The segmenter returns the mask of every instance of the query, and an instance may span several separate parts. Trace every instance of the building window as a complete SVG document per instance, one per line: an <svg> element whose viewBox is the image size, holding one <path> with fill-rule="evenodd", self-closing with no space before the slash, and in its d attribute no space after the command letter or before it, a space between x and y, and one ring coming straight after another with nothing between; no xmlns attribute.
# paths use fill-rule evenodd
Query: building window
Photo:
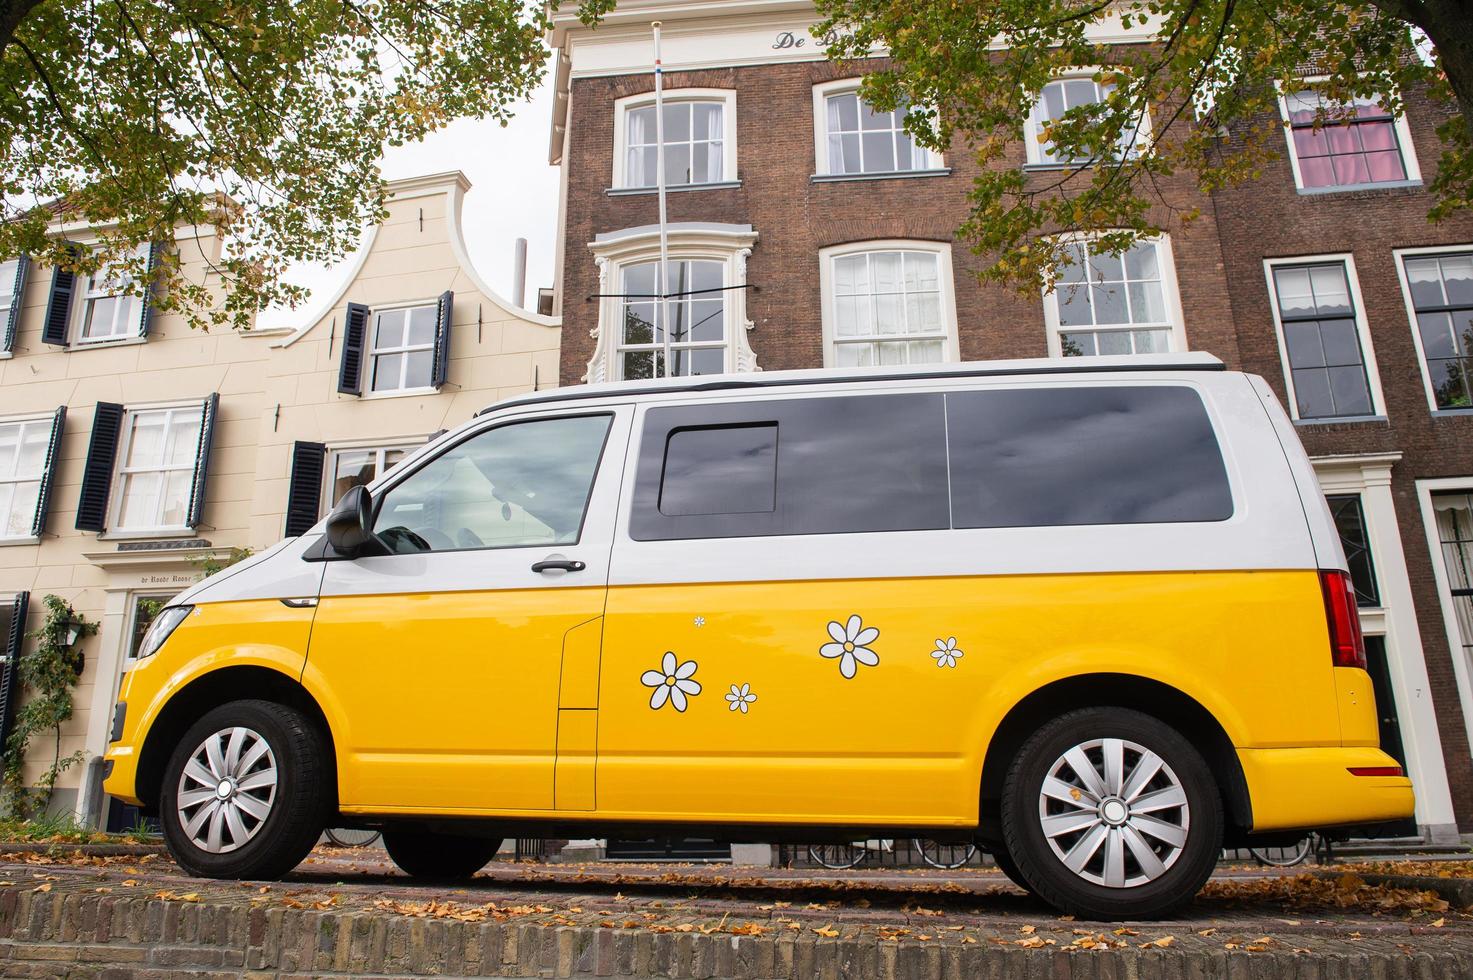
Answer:
<svg viewBox="0 0 1473 980"><path fill-rule="evenodd" d="M11 259L0 263L0 324L7 322L13 305L18 303L20 299L18 286L20 270L22 259ZM5 288L12 284L17 284L17 288Z"/></svg>
<svg viewBox="0 0 1473 980"><path fill-rule="evenodd" d="M681 89L666 94L663 109L665 181L668 187L686 187L720 183L736 180L735 135L735 93L727 90ZM619 100L617 104L614 188L645 189L656 188L659 147L656 112L652 93Z"/></svg>
<svg viewBox="0 0 1473 980"><path fill-rule="evenodd" d="M658 262L643 262L622 267L622 333L618 345L619 376L623 381L724 373L726 360L726 309L723 262L707 260L672 260L667 263L667 298L661 317L656 288ZM665 359L665 330L670 334L669 352L671 360L668 371Z"/></svg>
<svg viewBox="0 0 1473 980"><path fill-rule="evenodd" d="M904 103L891 112L879 112L863 100L858 91L859 80L845 80L815 88L818 142L818 173L826 175L877 175L936 170L942 165L930 150L915 143L904 127L909 108Z"/></svg>
<svg viewBox="0 0 1473 980"><path fill-rule="evenodd" d="M354 486L365 486L377 479L409 454L416 447L382 447L378 448L361 448L334 450L330 455L330 464L327 471L328 485L324 503L328 509Z"/></svg>
<svg viewBox="0 0 1473 980"><path fill-rule="evenodd" d="M1366 607L1376 607L1381 604L1364 512L1359 493L1330 495L1326 497L1347 561L1358 605Z"/></svg>
<svg viewBox="0 0 1473 980"><path fill-rule="evenodd" d="M1285 369L1298 419L1317 419L1369 416L1377 414L1377 404L1366 354L1369 345L1360 316L1348 260L1289 264L1269 263L1270 280Z"/></svg>
<svg viewBox="0 0 1473 980"><path fill-rule="evenodd" d="M47 458L47 451L55 422L52 418L0 423L0 521L0 538L28 538L32 535Z"/></svg>
<svg viewBox="0 0 1473 980"><path fill-rule="evenodd" d="M895 242L829 249L821 253L826 350L825 365L841 367L935 363L958 359L949 247L926 243Z"/></svg>
<svg viewBox="0 0 1473 980"><path fill-rule="evenodd" d="M1025 145L1029 165L1054 166L1087 164L1093 162L1090 156L1071 155L1057 148L1045 135L1049 125L1062 117L1070 110L1105 102L1116 88L1115 83L1098 81L1094 72L1055 79L1044 86L1027 120ZM1149 118L1143 113L1136 126L1128 129L1120 135L1114 155L1115 159L1130 159L1137 155L1139 146L1150 137Z"/></svg>
<svg viewBox="0 0 1473 980"><path fill-rule="evenodd" d="M371 392L389 392L431 388L434 362L434 347L437 307L430 305L380 311L376 313L371 349Z"/></svg>
<svg viewBox="0 0 1473 980"><path fill-rule="evenodd" d="M1088 240L1066 245L1068 260L1060 267L1055 288L1045 295L1045 313L1051 329L1050 353L1065 356L1117 355L1167 352L1184 348L1183 329L1173 261L1165 238L1138 242L1122 255L1096 251Z"/></svg>
<svg viewBox="0 0 1473 980"><path fill-rule="evenodd" d="M138 335L142 308L141 298L127 291L132 288L133 280L121 264L108 264L84 280L80 326L76 335L78 344L111 340Z"/></svg>
<svg viewBox="0 0 1473 980"><path fill-rule="evenodd" d="M125 531L161 529L177 530L187 527L201 434L202 415L198 404L183 407L129 412L124 421L116 516L112 528Z"/></svg>
<svg viewBox="0 0 1473 980"><path fill-rule="evenodd" d="M1404 121L1392 115L1379 98L1357 98L1349 105L1334 104L1313 88L1307 88L1282 98L1282 111L1288 127L1289 150L1298 188L1309 190L1341 189L1420 180Z"/></svg>
<svg viewBox="0 0 1473 980"><path fill-rule="evenodd" d="M1448 587L1448 595L1456 622L1456 632L1465 657L1473 659L1473 492L1432 492L1430 499Z"/></svg>
<svg viewBox="0 0 1473 980"><path fill-rule="evenodd" d="M1446 254L1403 256L1403 269L1408 301L1415 324L1416 333L1435 407L1439 409L1473 409L1473 298L1473 250Z"/></svg>

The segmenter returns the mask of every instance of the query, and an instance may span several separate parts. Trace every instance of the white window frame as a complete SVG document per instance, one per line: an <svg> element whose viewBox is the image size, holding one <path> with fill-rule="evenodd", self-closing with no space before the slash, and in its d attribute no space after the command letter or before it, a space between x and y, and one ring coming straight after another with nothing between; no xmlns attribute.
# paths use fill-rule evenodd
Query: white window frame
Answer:
<svg viewBox="0 0 1473 980"><path fill-rule="evenodd" d="M1039 111L1043 100L1042 87L1029 109L1024 128L1024 139L1027 167L1069 169L1092 167L1103 161L1058 161L1045 159L1043 155L1043 144L1039 136L1046 121ZM1134 159L1149 153L1154 141L1151 115L1148 106L1142 112L1139 129L1129 154L1124 159ZM1051 76L1046 84L1077 79L1095 80L1095 76L1105 72L1114 72L1123 74L1123 70L1106 66L1082 66ZM1111 163L1116 162L1117 158L1102 162Z"/></svg>
<svg viewBox="0 0 1473 980"><path fill-rule="evenodd" d="M118 451L113 469L106 538L154 537L193 534L194 530L186 524L153 524L145 526L121 527L121 518L126 494L125 477L138 473L169 473L187 471L192 474L197 471L199 444L197 440L194 457L186 464L172 464L159 467L129 468L126 464L134 432L134 419L139 416L164 412L170 412L169 427L173 425L174 413L200 422L202 409L199 400L185 403L151 404L126 407L121 428ZM154 512L157 517L165 499L161 492ZM187 497L185 501L186 522L189 502Z"/></svg>
<svg viewBox="0 0 1473 980"><path fill-rule="evenodd" d="M138 622L138 603L142 600L152 599L161 601L165 607L173 599L185 590L181 588L171 592L158 592L144 589L125 593L125 621L122 633L122 667L119 677L136 666L138 659L133 653L132 643Z"/></svg>
<svg viewBox="0 0 1473 980"><path fill-rule="evenodd" d="M1184 316L1170 235L1163 233L1141 241L1155 244L1158 263L1161 272L1162 296L1171 335L1170 352L1180 353L1188 350ZM1048 355L1055 358L1063 357L1061 334L1065 332L1124 332L1143 329L1160 329L1162 325L1136 324L1124 324L1086 327L1062 326L1056 288L1043 291L1043 303ZM1101 236L1096 234L1080 234L1067 237L1063 244L1083 243L1087 249Z"/></svg>
<svg viewBox="0 0 1473 980"><path fill-rule="evenodd" d="M75 296L69 329L70 346L77 348L140 342L145 339L139 334L145 307L143 295L105 289L100 287L100 279L105 276L107 266L90 275L80 275L76 277ZM87 320L89 306L94 300L129 295L135 300L134 310L121 332L112 333L106 336L84 337L83 333ZM124 258L142 258L146 256L149 246L143 245L131 255ZM114 313L114 325L118 321Z"/></svg>
<svg viewBox="0 0 1473 980"><path fill-rule="evenodd" d="M943 340L943 363L960 361L954 279L950 243L904 239L885 239L850 243L819 249L820 268L821 316L823 346L823 365L827 368L838 366L837 349L842 342L837 339L837 323L834 267L837 259L858 254L892 252L920 252L934 255L937 260L938 280L941 285L941 312L944 330L937 334L914 334L880 337L854 338L854 343L873 343L891 339L896 341Z"/></svg>
<svg viewBox="0 0 1473 980"><path fill-rule="evenodd" d="M816 84L812 87L814 145L815 149L815 175L826 179L837 180L855 180L932 175L947 172L944 155L926 147L916 146L928 155L930 166L909 170L896 170L880 172L836 173L831 168L828 155L827 99L831 96L858 92L863 82L863 77L852 77Z"/></svg>
<svg viewBox="0 0 1473 980"><path fill-rule="evenodd" d="M8 426L20 426L24 436L24 427L35 424L42 425L48 431L47 444L52 438L51 432L55 424L55 414L50 415L33 415L0 419L0 428ZM32 544L38 542L39 538L26 532L26 534L11 536L0 534L0 546L18 544ZM20 478L13 475L0 475L0 484L11 483L31 482L30 478ZM35 478L44 483L46 476L46 460L43 454L41 473ZM32 511L32 524L34 524L35 511ZM17 447L17 461L19 458L19 441Z"/></svg>
<svg viewBox="0 0 1473 980"><path fill-rule="evenodd" d="M387 453L397 451L405 453L405 460L428 441L422 438L420 441L394 441L365 444L343 443L328 446L319 507L319 517L325 516L337 502L334 496L338 459L341 455L351 453L370 453L374 454L375 480L381 478L387 471L385 459Z"/></svg>
<svg viewBox="0 0 1473 980"><path fill-rule="evenodd" d="M668 258L671 262L683 260L710 260L724 263L725 373L739 373L759 370L746 334L754 327L747 315L747 260L758 237L748 226L695 223L674 223L668 227ZM597 341L583 380L599 382L620 380L622 366L619 353L624 301L621 297L624 267L659 259L659 234L656 226L644 226L604 236L590 246L599 274L599 326L592 332Z"/></svg>
<svg viewBox="0 0 1473 980"><path fill-rule="evenodd" d="M1427 540L1443 624L1457 684L1466 736L1473 743L1473 667L1462 653L1463 642L1451 591L1451 579L1443 557L1432 498L1435 492L1473 492L1473 476L1419 480L1415 482L1424 530Z"/></svg>
<svg viewBox="0 0 1473 980"><path fill-rule="evenodd" d="M693 190L726 187L739 183L737 144L736 90L713 88L680 88L664 90L663 98L666 105L678 102L708 102L722 105L723 136L722 141L722 181L674 185L667 182L667 189ZM656 193L656 186L631 186L628 182L628 114L630 110L652 106L655 101L654 92L622 97L615 101L612 181L611 188L616 191L631 193Z"/></svg>
<svg viewBox="0 0 1473 980"><path fill-rule="evenodd" d="M1435 391L1432 384L1408 276L1405 267L1405 259L1425 256L1464 253L1473 254L1473 243L1438 246L1393 249L1393 255L1402 291L1408 322L1417 354L1419 367L1430 411L1435 415L1464 415L1473 413L1473 408L1440 408L1437 403Z"/></svg>
<svg viewBox="0 0 1473 980"><path fill-rule="evenodd" d="M4 320L8 315L12 307L13 287L17 273L20 259L16 258L0 262L0 321ZM7 276L4 270L9 266L11 270ZM8 289L4 286L7 283L11 284L12 288Z"/></svg>
<svg viewBox="0 0 1473 980"><path fill-rule="evenodd" d="M388 313L397 313L420 308L437 309L437 299L421 299L376 307L371 310L371 321L368 326L364 340L365 360L362 399L418 396L437 393L433 384L416 387L399 387L382 390L373 390L377 359L380 354L396 354L430 350L432 364L431 377L433 381L433 360L434 340L433 331L429 345L417 345L379 349L375 345L379 316ZM400 383L404 381L407 371L407 358L400 370Z"/></svg>
<svg viewBox="0 0 1473 980"><path fill-rule="evenodd" d="M1295 423L1308 425L1353 422L1384 421L1386 417L1385 400L1353 254L1343 252L1264 259L1264 273L1288 399L1287 409ZM1352 301L1355 305L1354 316L1372 403L1372 414L1363 416L1344 416L1304 419L1300 418L1273 270L1279 267L1324 264L1330 264L1343 261Z"/></svg>
<svg viewBox="0 0 1473 980"><path fill-rule="evenodd" d="M1422 176L1405 113L1393 113L1393 123L1406 172L1405 180L1309 188L1305 187L1294 141L1287 100L1289 96L1305 89L1311 89L1329 79L1327 75L1312 75L1300 79L1294 92L1286 91L1280 84L1278 92L1279 112L1296 189L1303 194L1325 194L1415 186L1422 184Z"/></svg>

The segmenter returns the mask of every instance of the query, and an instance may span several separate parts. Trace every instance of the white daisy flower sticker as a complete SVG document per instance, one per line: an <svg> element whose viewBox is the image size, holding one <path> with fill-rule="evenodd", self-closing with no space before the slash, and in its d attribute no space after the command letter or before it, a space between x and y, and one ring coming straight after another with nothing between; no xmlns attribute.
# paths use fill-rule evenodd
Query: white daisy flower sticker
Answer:
<svg viewBox="0 0 1473 980"><path fill-rule="evenodd" d="M703 627L706 621L704 616L696 616L693 621L695 627Z"/></svg>
<svg viewBox="0 0 1473 980"><path fill-rule="evenodd" d="M650 708L657 710L668 701L680 712L685 712L688 702L687 695L698 695L702 689L700 684L692 678L698 668L697 661L678 662L674 652L666 652L663 657L661 669L645 671L641 677L642 684L653 689L650 699Z"/></svg>
<svg viewBox="0 0 1473 980"><path fill-rule="evenodd" d="M956 637L950 637L944 640L938 638L935 642L937 648L930 654L937 662L938 667L948 667L955 668L956 660L964 655L963 651L956 648Z"/></svg>
<svg viewBox="0 0 1473 980"><path fill-rule="evenodd" d="M739 686L732 684L730 692L724 697L729 703L729 710L734 711L740 710L744 715L749 711L748 706L757 700L757 696L750 691L750 684L745 683Z"/></svg>
<svg viewBox="0 0 1473 980"><path fill-rule="evenodd" d="M856 614L850 616L844 625L832 620L827 627L831 642L822 645L819 652L824 658L840 660L840 672L844 678L851 679L855 676L858 664L875 667L879 662L879 658L868 646L880 636L878 629L871 627L863 627L861 617Z"/></svg>

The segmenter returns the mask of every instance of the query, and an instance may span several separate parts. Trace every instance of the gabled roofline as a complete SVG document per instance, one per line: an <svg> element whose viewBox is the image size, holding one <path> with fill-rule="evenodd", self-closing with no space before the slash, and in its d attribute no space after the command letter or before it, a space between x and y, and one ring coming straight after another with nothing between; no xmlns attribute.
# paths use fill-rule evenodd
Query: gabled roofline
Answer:
<svg viewBox="0 0 1473 980"><path fill-rule="evenodd" d="M633 397L658 394L795 387L860 382L912 381L916 380L1043 375L1123 374L1190 371L1221 372L1227 368L1220 359L1203 351L1178 354L1154 354L977 361L899 371L883 368L797 370L578 385L510 398L482 409L477 416L508 407L612 397Z"/></svg>

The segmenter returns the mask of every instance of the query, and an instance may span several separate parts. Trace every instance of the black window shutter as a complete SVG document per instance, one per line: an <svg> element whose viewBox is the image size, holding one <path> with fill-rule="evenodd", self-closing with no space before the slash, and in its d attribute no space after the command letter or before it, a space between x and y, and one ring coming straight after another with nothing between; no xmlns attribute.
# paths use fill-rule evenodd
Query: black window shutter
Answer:
<svg viewBox="0 0 1473 980"><path fill-rule="evenodd" d="M95 409L87 456L78 501L75 527L80 530L105 531L109 498L120 434L125 411L121 404L98 402Z"/></svg>
<svg viewBox="0 0 1473 980"><path fill-rule="evenodd" d="M338 388L339 393L361 395L363 364L370 311L368 307L360 304L350 303L346 309Z"/></svg>
<svg viewBox="0 0 1473 980"><path fill-rule="evenodd" d="M148 281L143 291L138 333L139 337L145 337L149 334L154 311L154 301L155 285L152 278L158 267L164 247L163 243L157 242L151 242L148 247L146 268Z"/></svg>
<svg viewBox="0 0 1473 980"><path fill-rule="evenodd" d="M293 444L291 469L286 510L285 536L290 537L300 536L312 527L318 520L321 508L322 484L325 466L326 446L321 443L298 441Z"/></svg>
<svg viewBox="0 0 1473 980"><path fill-rule="evenodd" d="M77 276L72 272L58 266L53 268L53 273L48 303L44 321L42 339L44 343L66 347L72 306L77 285ZM73 247L69 250L75 253L77 248Z"/></svg>
<svg viewBox="0 0 1473 980"><path fill-rule="evenodd" d="M450 353L451 330L453 310L453 291L447 289L439 298L437 304L437 317L434 339L432 384L437 389L443 386L448 378L448 364Z"/></svg>
<svg viewBox="0 0 1473 980"><path fill-rule="evenodd" d="M47 520L51 490L55 482L66 415L66 406L61 406L56 410L42 473L32 527L32 535L38 537L44 533Z"/></svg>
<svg viewBox="0 0 1473 980"><path fill-rule="evenodd" d="M5 638L4 656L0 660L0 751L4 748L12 731L20 694L18 662L23 652L29 592L22 591L16 594L12 602L10 623Z"/></svg>
<svg viewBox="0 0 1473 980"><path fill-rule="evenodd" d="M22 254L17 261L17 269L12 287L11 302L7 321L4 328L3 352L13 352L15 343L25 285L28 275L30 261L28 256Z"/></svg>
<svg viewBox="0 0 1473 980"><path fill-rule="evenodd" d="M208 465L213 439L213 431L218 413L219 393L212 393L203 403L200 433L188 512L187 526L194 529L201 524L205 499Z"/></svg>

